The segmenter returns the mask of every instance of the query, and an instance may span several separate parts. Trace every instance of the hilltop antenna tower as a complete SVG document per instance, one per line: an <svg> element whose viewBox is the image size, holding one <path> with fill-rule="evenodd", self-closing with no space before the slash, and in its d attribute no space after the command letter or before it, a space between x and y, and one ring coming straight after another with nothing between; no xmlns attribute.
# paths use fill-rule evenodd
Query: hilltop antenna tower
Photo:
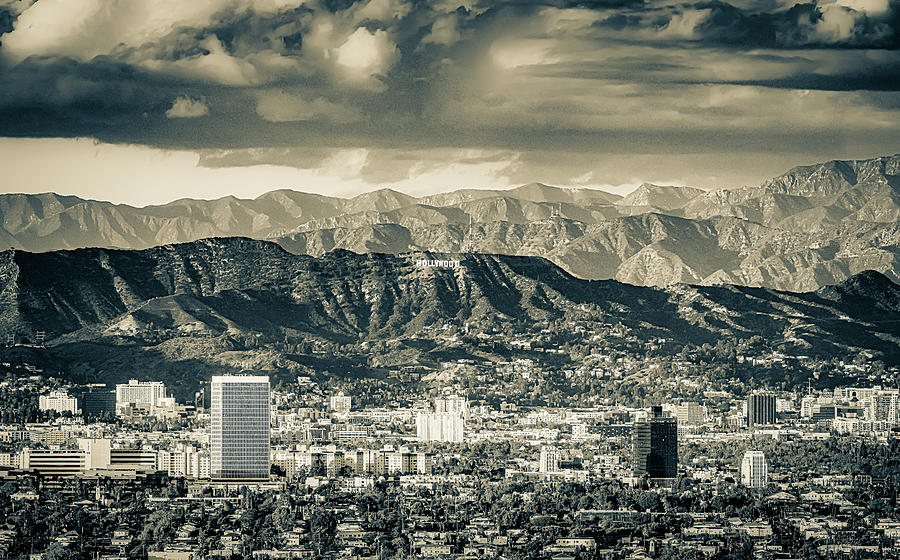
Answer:
<svg viewBox="0 0 900 560"><path fill-rule="evenodd" d="M467 232L464 237L463 243L461 244L460 251L463 253L471 253L475 252L474 240L473 231L473 219L470 213L469 218L469 224Z"/></svg>
<svg viewBox="0 0 900 560"><path fill-rule="evenodd" d="M557 205L556 205L551 208L551 212L550 219L552 221L561 217L561 203L557 203Z"/></svg>

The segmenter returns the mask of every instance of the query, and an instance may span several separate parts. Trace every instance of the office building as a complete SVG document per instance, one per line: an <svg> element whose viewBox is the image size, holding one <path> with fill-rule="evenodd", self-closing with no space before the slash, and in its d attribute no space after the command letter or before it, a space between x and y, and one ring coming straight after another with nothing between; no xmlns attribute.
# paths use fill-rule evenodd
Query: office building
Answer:
<svg viewBox="0 0 900 560"><path fill-rule="evenodd" d="M419 412L416 418L417 436L419 440L425 442L432 441L461 443L464 438L464 418L457 414L451 413L433 413Z"/></svg>
<svg viewBox="0 0 900 560"><path fill-rule="evenodd" d="M79 438L77 441L78 447L85 452L85 470L109 469L111 462L111 453L110 440L106 439L90 438Z"/></svg>
<svg viewBox="0 0 900 560"><path fill-rule="evenodd" d="M21 453L19 461L22 469L38 474L48 476L72 476L84 474L87 470L108 469L110 465L110 441L105 439L98 439L78 438L78 449L64 449L60 450L48 449L35 449L25 448Z"/></svg>
<svg viewBox="0 0 900 560"><path fill-rule="evenodd" d="M747 423L748 427L759 425L771 425L776 423L776 399L774 395L767 393L752 393L747 400Z"/></svg>
<svg viewBox="0 0 900 560"><path fill-rule="evenodd" d="M898 394L894 392L881 391L871 396L868 414L872 421L881 422L885 422L889 424L898 424Z"/></svg>
<svg viewBox="0 0 900 560"><path fill-rule="evenodd" d="M110 449L110 464L113 469L132 469L138 471L153 471L157 469L157 453L151 449L128 448Z"/></svg>
<svg viewBox="0 0 900 560"><path fill-rule="evenodd" d="M539 468L539 473L554 473L559 471L559 451L557 448L550 446L543 446L540 451Z"/></svg>
<svg viewBox="0 0 900 560"><path fill-rule="evenodd" d="M763 451L749 450L744 454L741 466L741 481L744 486L752 488L764 488L768 483L767 463Z"/></svg>
<svg viewBox="0 0 900 560"><path fill-rule="evenodd" d="M270 472L270 384L268 376L214 376L211 383L211 410L210 465L211 477L216 480L267 480Z"/></svg>
<svg viewBox="0 0 900 560"><path fill-rule="evenodd" d="M636 478L645 475L655 479L675 478L677 474L678 459L677 422L675 418L663 417L661 407L653 407L649 418L635 423L632 434L633 454L633 473Z"/></svg>
<svg viewBox="0 0 900 560"><path fill-rule="evenodd" d="M97 418L102 416L115 414L116 410L116 395L115 391L103 389L93 389L83 394L81 406L83 416L86 418Z"/></svg>
<svg viewBox="0 0 900 560"><path fill-rule="evenodd" d="M23 470L30 471L36 474L51 476L72 476L83 474L86 468L87 453L84 449L70 450L32 449L25 448L21 453L20 465Z"/></svg>
<svg viewBox="0 0 900 560"><path fill-rule="evenodd" d="M78 402L76 398L69 396L66 391L53 391L46 395L39 396L39 408L42 412L51 410L61 413L68 412L74 415L78 412Z"/></svg>
<svg viewBox="0 0 900 560"><path fill-rule="evenodd" d="M116 385L116 411L120 414L138 410L144 412L153 413L156 409L166 397L166 388L162 382L142 382L132 379L126 384L120 384Z"/></svg>
<svg viewBox="0 0 900 560"><path fill-rule="evenodd" d="M435 413L442 413L455 414L465 418L468 412L467 405L467 401L465 397L454 395L444 396L435 398Z"/></svg>
<svg viewBox="0 0 900 560"><path fill-rule="evenodd" d="M825 423L833 421L837 416L838 407L833 403L831 404L816 404L811 408L810 419L816 423Z"/></svg>
<svg viewBox="0 0 900 560"><path fill-rule="evenodd" d="M345 396L343 392L341 392L337 395L330 396L329 409L336 414L346 414L350 412L351 408L351 396Z"/></svg>
<svg viewBox="0 0 900 560"><path fill-rule="evenodd" d="M696 426L704 424L706 420L706 407L702 406L695 402L686 402L678 405L676 412L676 418L679 426Z"/></svg>

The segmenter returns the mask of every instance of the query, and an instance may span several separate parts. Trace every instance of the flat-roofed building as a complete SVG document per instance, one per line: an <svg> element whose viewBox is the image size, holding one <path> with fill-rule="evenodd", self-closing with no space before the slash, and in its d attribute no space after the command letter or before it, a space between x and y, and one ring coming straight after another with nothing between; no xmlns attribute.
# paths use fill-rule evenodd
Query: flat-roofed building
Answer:
<svg viewBox="0 0 900 560"><path fill-rule="evenodd" d="M77 398L71 396L65 391L58 390L52 391L47 395L41 395L39 398L39 409L42 411L55 411L61 413L68 412L74 415L79 411Z"/></svg>
<svg viewBox="0 0 900 560"><path fill-rule="evenodd" d="M166 390L165 386L162 382L148 381L139 381L132 379L126 384L120 384L116 385L116 411L121 414L126 412L130 409L138 409L153 413L162 400L166 398Z"/></svg>
<svg viewBox="0 0 900 560"><path fill-rule="evenodd" d="M270 379L266 376L213 376L211 383L211 397L210 454L211 476L214 480L268 480L270 472Z"/></svg>
<svg viewBox="0 0 900 560"><path fill-rule="evenodd" d="M419 412L416 418L417 436L419 440L425 442L432 441L461 443L464 439L464 427L465 421L463 417L457 414L451 413L435 413Z"/></svg>
<svg viewBox="0 0 900 560"><path fill-rule="evenodd" d="M741 468L741 481L744 486L751 488L764 488L768 483L767 462L763 452L756 450L747 450L743 456Z"/></svg>

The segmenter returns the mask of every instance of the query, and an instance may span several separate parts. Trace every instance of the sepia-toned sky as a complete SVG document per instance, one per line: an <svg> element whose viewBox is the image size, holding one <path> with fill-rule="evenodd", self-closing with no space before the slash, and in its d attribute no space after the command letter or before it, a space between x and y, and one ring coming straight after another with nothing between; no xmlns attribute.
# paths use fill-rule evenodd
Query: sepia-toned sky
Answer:
<svg viewBox="0 0 900 560"><path fill-rule="evenodd" d="M278 187L345 196L389 186L415 195L464 187L504 187L535 181L564 186L594 186L622 193L645 181L712 188L753 184L795 165L840 158L859 158L900 152L900 4L895 0L734 0L726 1L628 0L431 0L0 0L0 161L3 192L57 192L143 205L184 197L255 196Z"/></svg>

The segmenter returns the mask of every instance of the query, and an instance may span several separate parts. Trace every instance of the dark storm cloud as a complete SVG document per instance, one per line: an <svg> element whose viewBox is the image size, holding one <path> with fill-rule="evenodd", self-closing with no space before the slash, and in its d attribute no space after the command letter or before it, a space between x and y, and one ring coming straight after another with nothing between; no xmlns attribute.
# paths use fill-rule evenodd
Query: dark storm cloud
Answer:
<svg viewBox="0 0 900 560"><path fill-rule="evenodd" d="M36 136L70 126L86 125L99 127L119 125L144 113L162 109L168 100L170 85L136 70L130 65L99 59L85 65L69 59L34 57L5 69L0 84L0 129L9 134L18 135L33 131Z"/></svg>
<svg viewBox="0 0 900 560"><path fill-rule="evenodd" d="M13 29L13 25L16 18L16 14L6 7L0 5L0 35L1 35L10 31Z"/></svg>
<svg viewBox="0 0 900 560"><path fill-rule="evenodd" d="M324 146L492 147L535 150L552 145L576 149L612 145L651 150L675 139L692 143L686 150L717 143L703 138L725 138L728 144L765 144L766 130L729 130L758 122L755 112L769 111L775 95L751 89L897 92L898 8L883 0L822 0L782 7L767 1L670 3L661 0L442 2L409 2L402 0L292 2L236 0L204 0L174 8L165 25L144 25L132 4L155 9L151 1L112 2L113 9L97 9L102 0L72 0L94 16L72 24L55 20L46 0L23 12L0 3L0 136L92 136L111 141L197 148L238 148L313 143ZM171 118L177 100L202 100L203 107L185 119ZM834 98L823 95L789 101L825 111ZM821 127L807 117L785 113L799 133ZM732 90L712 90L713 85L749 88L753 95L732 102ZM849 101L852 110L864 111L871 99L856 97Z"/></svg>
<svg viewBox="0 0 900 560"><path fill-rule="evenodd" d="M809 47L897 49L900 44L900 13L893 4L883 13L871 14L862 9L831 2L798 3L788 8L769 12L745 10L725 2L715 1L693 4L669 5L626 13L613 13L592 24L597 30L630 31L656 31L662 34L691 15L701 15L692 30L694 35L682 38L703 44L720 45L749 48L788 48Z"/></svg>
<svg viewBox="0 0 900 560"><path fill-rule="evenodd" d="M892 64L869 69L861 72L855 72L851 71L834 75L810 74L798 74L784 78L753 81L753 80L727 82L734 85L761 86L772 88L845 92L866 90L872 92L895 92L900 90L897 77L900 73L900 64ZM893 103L893 98L882 98L888 101L889 106L896 107ZM872 99L883 99L876 95Z"/></svg>

